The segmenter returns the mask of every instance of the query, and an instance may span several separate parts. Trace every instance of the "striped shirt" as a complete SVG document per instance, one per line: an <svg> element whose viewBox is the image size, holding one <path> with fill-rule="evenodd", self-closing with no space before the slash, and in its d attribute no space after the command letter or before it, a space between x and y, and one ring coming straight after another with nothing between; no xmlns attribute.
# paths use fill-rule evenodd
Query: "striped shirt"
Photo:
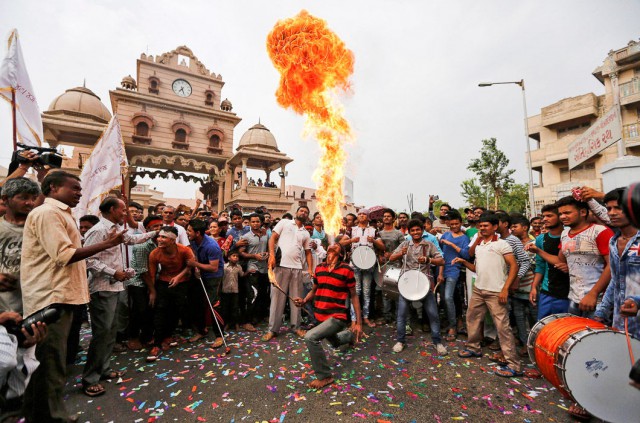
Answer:
<svg viewBox="0 0 640 423"><path fill-rule="evenodd" d="M132 246L132 253L130 257L130 265L136 272L135 276L124 283L125 287L129 286L142 287L146 286L146 285L142 277L143 274L148 272L149 257L151 253L157 246L153 240L149 239L145 243Z"/></svg>
<svg viewBox="0 0 640 423"><path fill-rule="evenodd" d="M345 263L339 263L331 272L327 263L323 262L317 266L314 280L314 284L316 288L315 294L314 305L315 316L318 321L322 322L332 317L345 322L347 321L347 310L346 301L349 295L350 289L355 288L355 281L353 269Z"/></svg>

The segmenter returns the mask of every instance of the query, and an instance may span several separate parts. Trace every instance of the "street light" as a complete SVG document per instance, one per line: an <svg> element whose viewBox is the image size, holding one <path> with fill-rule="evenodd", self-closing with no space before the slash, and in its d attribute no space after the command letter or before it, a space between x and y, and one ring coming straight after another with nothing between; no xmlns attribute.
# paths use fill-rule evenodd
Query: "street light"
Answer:
<svg viewBox="0 0 640 423"><path fill-rule="evenodd" d="M495 82L486 82L477 84L480 87L488 87L494 85L515 84L521 86L523 101L524 119L525 139L527 148L529 183L529 204L530 216L533 217L535 213L535 201L533 185L533 179L531 155L529 136L528 121L526 103L525 89L524 78L519 81Z"/></svg>

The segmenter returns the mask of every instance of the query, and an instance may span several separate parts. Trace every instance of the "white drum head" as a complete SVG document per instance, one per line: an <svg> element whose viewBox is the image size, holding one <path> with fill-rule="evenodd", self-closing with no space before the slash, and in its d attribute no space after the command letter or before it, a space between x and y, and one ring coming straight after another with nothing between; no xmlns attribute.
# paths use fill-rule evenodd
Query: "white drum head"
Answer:
<svg viewBox="0 0 640 423"><path fill-rule="evenodd" d="M558 363L564 368L563 379L567 389L578 403L597 418L613 423L625 423L637 421L640 414L640 392L635 388L629 385L629 374L631 366L626 338L625 334L611 330L597 330L589 333L577 340L569 339L563 346L568 345L563 363ZM634 338L630 340L635 358L640 356L640 341Z"/></svg>
<svg viewBox="0 0 640 423"><path fill-rule="evenodd" d="M375 265L376 261L376 257L375 253L373 249L367 246L358 246L352 253L352 261L355 266L362 270L367 270L371 268Z"/></svg>
<svg viewBox="0 0 640 423"><path fill-rule="evenodd" d="M408 270L401 275L398 284L398 289L401 295L406 299L410 301L418 301L424 298L428 294L430 287L430 282L428 277L420 271L416 270Z"/></svg>

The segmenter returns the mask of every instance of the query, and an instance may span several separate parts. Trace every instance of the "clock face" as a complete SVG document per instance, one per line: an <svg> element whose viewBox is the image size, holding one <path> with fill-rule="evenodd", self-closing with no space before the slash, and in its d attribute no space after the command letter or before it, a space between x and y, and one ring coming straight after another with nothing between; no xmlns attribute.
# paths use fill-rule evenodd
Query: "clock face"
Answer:
<svg viewBox="0 0 640 423"><path fill-rule="evenodd" d="M186 97L190 96L192 92L192 88L191 86L186 80L182 79L178 79L173 82L172 87L173 90L175 94L182 97Z"/></svg>

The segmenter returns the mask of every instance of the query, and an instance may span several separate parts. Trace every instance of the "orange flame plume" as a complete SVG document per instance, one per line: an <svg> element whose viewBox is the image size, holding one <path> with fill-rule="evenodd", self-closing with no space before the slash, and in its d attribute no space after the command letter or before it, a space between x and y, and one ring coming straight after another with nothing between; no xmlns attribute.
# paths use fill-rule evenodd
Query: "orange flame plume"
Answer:
<svg viewBox="0 0 640 423"><path fill-rule="evenodd" d="M337 235L342 223L341 206L344 200L342 189L346 153L342 146L344 142L351 139L351 129L335 96L340 91L346 92L350 89L349 78L353 72L354 56L341 39L328 28L325 21L315 17L303 10L296 17L280 21L275 26L267 38L267 49L272 62L281 75L280 84L276 93L277 100L280 105L306 117L306 131L318 140L321 150L321 157L313 176L318 186L316 194L319 210L324 220L326 232L333 235Z"/></svg>

